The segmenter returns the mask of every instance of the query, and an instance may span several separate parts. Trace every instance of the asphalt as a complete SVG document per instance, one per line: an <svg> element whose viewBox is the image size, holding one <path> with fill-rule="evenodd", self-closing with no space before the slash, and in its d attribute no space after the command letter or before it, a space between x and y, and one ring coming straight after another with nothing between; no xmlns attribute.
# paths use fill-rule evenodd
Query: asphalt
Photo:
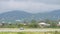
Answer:
<svg viewBox="0 0 60 34"><path fill-rule="evenodd" d="M60 29L26 29L22 30L18 29L0 29L0 32L43 32L54 31L60 31Z"/></svg>

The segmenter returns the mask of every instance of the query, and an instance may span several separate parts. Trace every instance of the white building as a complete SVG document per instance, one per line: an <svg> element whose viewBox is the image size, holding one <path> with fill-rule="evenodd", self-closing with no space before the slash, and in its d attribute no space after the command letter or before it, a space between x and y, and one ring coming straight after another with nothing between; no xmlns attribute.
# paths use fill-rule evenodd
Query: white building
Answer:
<svg viewBox="0 0 60 34"><path fill-rule="evenodd" d="M22 20L15 20L19 22Z"/></svg>
<svg viewBox="0 0 60 34"><path fill-rule="evenodd" d="M49 26L51 25L44 22L41 22L37 24L41 27L47 26Z"/></svg>
<svg viewBox="0 0 60 34"><path fill-rule="evenodd" d="M58 22L57 26L60 26L60 22Z"/></svg>
<svg viewBox="0 0 60 34"><path fill-rule="evenodd" d="M59 23L60 25L60 22Z"/></svg>

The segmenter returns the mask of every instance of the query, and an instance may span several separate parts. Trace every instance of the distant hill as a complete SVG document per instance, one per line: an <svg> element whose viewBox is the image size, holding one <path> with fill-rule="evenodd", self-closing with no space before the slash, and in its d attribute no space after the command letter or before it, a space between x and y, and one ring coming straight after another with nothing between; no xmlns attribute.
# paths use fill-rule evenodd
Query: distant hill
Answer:
<svg viewBox="0 0 60 34"><path fill-rule="evenodd" d="M60 10L53 10L53 11L45 13L41 13L35 14L35 17L39 18L48 19L46 18L51 19L59 19L60 17Z"/></svg>
<svg viewBox="0 0 60 34"><path fill-rule="evenodd" d="M11 21L16 20L20 20L24 19L31 20L33 18L38 20L41 19L54 19L55 20L60 18L60 10L55 10L50 12L44 13L40 13L34 14L23 11L15 10L13 11L7 12L0 14L0 21L5 21L3 20L9 21L10 20Z"/></svg>
<svg viewBox="0 0 60 34"><path fill-rule="evenodd" d="M33 14L22 11L14 10L16 11L12 11L0 14L0 20L5 21L5 20L10 21L20 20L31 17L32 15Z"/></svg>

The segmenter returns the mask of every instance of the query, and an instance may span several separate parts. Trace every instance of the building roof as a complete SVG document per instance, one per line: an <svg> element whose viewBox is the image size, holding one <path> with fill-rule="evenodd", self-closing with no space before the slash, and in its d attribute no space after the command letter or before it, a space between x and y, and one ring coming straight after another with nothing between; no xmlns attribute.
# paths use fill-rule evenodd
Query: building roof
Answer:
<svg viewBox="0 0 60 34"><path fill-rule="evenodd" d="M40 22L42 23L38 23L41 24L47 24L44 22Z"/></svg>
<svg viewBox="0 0 60 34"><path fill-rule="evenodd" d="M51 25L44 22L40 22L42 23L39 23L39 25L44 25L49 26Z"/></svg>

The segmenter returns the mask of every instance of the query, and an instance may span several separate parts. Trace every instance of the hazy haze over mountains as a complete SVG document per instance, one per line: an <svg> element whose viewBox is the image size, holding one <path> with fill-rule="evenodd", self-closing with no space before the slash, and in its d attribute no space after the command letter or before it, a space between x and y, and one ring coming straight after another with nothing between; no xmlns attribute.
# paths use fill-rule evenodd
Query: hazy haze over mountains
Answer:
<svg viewBox="0 0 60 34"><path fill-rule="evenodd" d="M34 14L23 11L17 10L13 10L15 11L12 11L0 14L0 19L1 21L4 17L4 20L23 20L21 19L25 20L23 19L31 20L32 18L40 20L38 19L59 19L60 17L60 10L55 10L50 12L42 13L38 13Z"/></svg>
<svg viewBox="0 0 60 34"><path fill-rule="evenodd" d="M60 9L60 0L0 0L0 13L6 12L14 10L21 10L31 13L38 13L47 12Z"/></svg>
<svg viewBox="0 0 60 34"><path fill-rule="evenodd" d="M45 18L52 19L59 19L60 17L60 0L0 0L0 21L4 20L2 21L7 20L13 20L11 21L15 20L19 20L26 19L31 20L33 18L38 20L39 19L47 19Z"/></svg>

